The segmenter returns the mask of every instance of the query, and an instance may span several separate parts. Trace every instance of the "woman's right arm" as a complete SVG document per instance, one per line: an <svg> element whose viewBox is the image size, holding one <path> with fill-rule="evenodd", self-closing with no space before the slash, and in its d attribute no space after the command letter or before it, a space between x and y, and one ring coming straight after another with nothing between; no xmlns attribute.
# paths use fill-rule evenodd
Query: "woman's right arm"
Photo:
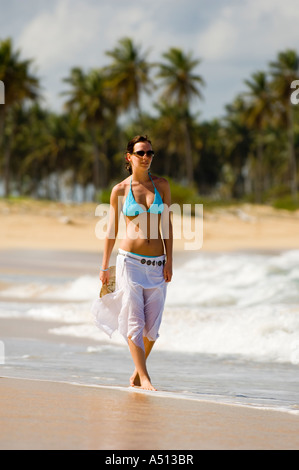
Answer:
<svg viewBox="0 0 299 470"><path fill-rule="evenodd" d="M101 271L100 272L100 279L102 282L104 284L109 282L109 271L102 271L109 268L109 262L110 258L115 242L118 232L118 228L120 209L120 205L119 203L121 194L121 190L120 185L116 185L111 191L110 202L110 207L107 234L104 243L104 247Z"/></svg>

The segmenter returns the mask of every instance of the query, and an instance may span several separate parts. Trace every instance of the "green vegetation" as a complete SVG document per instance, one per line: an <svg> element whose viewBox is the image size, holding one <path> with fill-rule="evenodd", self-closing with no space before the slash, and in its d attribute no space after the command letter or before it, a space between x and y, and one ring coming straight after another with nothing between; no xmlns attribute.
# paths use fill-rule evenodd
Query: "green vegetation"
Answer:
<svg viewBox="0 0 299 470"><path fill-rule="evenodd" d="M63 185L69 187L69 198L73 197L76 186L80 185L84 194L93 186L95 201L109 202L110 187L126 175L124 168L124 152L128 139L139 133L150 135L156 153L151 172L166 176L171 184L173 201L180 204L202 202L210 206L248 201L271 204L276 207L292 210L298 208L299 107L290 102L292 80L298 79L298 56L295 50L282 51L267 65L267 70L253 72L251 77L244 78L244 90L226 107L224 115L208 122L199 120L200 100L204 94L205 80L199 73L201 60L177 48L171 48L162 55L160 62L150 63L148 53L129 38L122 38L107 55L107 66L85 70L78 67L71 69L64 81L68 88L64 95L64 109L59 115L43 107L40 81L34 74L32 60L21 60L19 51L15 51L10 39L0 41L0 78L5 84L6 105L0 105L0 175L6 197L15 194L19 196L60 200ZM145 112L141 105L144 93L152 100L152 112ZM199 103L198 113L191 112L191 100L194 111L194 104Z"/></svg>

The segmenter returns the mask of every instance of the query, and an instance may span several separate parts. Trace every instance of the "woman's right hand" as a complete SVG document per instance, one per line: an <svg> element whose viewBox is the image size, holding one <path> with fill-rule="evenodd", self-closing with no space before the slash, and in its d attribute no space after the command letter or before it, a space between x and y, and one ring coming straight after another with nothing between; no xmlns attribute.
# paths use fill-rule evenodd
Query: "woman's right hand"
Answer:
<svg viewBox="0 0 299 470"><path fill-rule="evenodd" d="M102 283L103 284L108 284L110 275L109 270L105 271L100 271L100 276L99 274L100 280Z"/></svg>

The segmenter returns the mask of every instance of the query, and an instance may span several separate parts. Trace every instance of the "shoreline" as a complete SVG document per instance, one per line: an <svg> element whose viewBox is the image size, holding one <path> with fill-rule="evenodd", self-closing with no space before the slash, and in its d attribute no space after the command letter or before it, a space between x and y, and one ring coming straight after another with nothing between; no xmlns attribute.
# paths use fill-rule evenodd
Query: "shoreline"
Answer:
<svg viewBox="0 0 299 470"><path fill-rule="evenodd" d="M70 381L55 379L33 378L13 376L2 374L0 374L0 380L2 379L14 381L25 381L35 383L51 384L64 385L74 387L80 387L90 389L95 389L101 391L116 391L122 393L135 393L143 395L144 394L156 399L181 400L204 404L214 405L222 407L243 408L249 410L274 413L274 414L279 413L290 415L298 419L298 426L299 424L299 412L297 411L279 408L272 408L268 406L263 406L259 405L227 402L193 396L190 394L186 394L178 392L162 390L150 391L128 385L110 385L90 383L82 383L74 381ZM298 440L298 446L299 444L299 438Z"/></svg>
<svg viewBox="0 0 299 470"><path fill-rule="evenodd" d="M11 349L12 342L16 342L24 340L28 346L32 341L32 347L37 347L37 341L42 342L47 351L47 344L52 352L54 346L59 351L61 347L66 348L80 347L82 349L97 347L103 343L97 338L93 338L89 336L76 336L66 333L60 334L56 334L54 330L70 326L69 323L63 322L31 318L6 318L2 317L0 320L0 339L4 345L4 352L6 352L6 341L8 346L8 360ZM298 407L288 407L281 405L272 405L268 400L267 405L262 399L255 403L252 401L247 402L238 400L236 394L235 401L231 396L224 394L223 396L215 391L214 395L209 392L208 394L202 391L197 393L180 390L171 389L162 388L153 393L143 391L137 388L133 391L137 393L149 393L157 398L166 398L208 403L226 406L233 406L251 409L278 412L291 415L297 418L299 423L299 414ZM78 382L70 376L62 375L59 369L56 374L49 370L52 375L46 375L42 373L33 373L27 372L25 363L25 373L18 374L18 366L14 371L14 366L10 367L10 363L5 361L2 368L0 367L0 379L3 378L21 380L31 380L34 382L45 382L62 383L90 388L109 390L130 391L128 379L129 375L129 368L128 371L128 378L123 375L116 380L115 385L105 384L105 377L98 383L90 379L93 377L94 371L87 374L80 375L80 381ZM163 355L163 351L157 351L157 357ZM109 342L104 340L103 346L109 345ZM123 364L126 368L128 364L125 359ZM157 367L154 362L153 367ZM8 367L6 374L6 364Z"/></svg>
<svg viewBox="0 0 299 470"><path fill-rule="evenodd" d="M277 449L286 450L299 449L299 419L295 416L277 411L201 401L184 400L154 395L156 393L128 391L104 387L82 386L78 384L1 377L0 381L2 401L0 409L0 417L3 424L0 431L0 449L15 450L23 449L100 450L182 450L186 449L199 450L272 450Z"/></svg>
<svg viewBox="0 0 299 470"><path fill-rule="evenodd" d="M272 450L276 449L289 450L298 448L298 439L299 421L297 417L277 411L253 409L238 406L198 401L179 400L156 396L149 392L137 393L133 391L125 392L119 389L78 386L74 384L34 380L9 378L0 378L3 406L0 410L2 425L0 433L0 449L15 450L19 449L104 450L183 450L187 449L198 450Z"/></svg>

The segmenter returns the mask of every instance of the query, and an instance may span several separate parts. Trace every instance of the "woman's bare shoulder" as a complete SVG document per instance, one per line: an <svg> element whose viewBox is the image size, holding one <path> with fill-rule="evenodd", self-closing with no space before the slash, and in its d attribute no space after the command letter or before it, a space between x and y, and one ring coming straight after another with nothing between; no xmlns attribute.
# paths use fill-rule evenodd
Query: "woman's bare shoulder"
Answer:
<svg viewBox="0 0 299 470"><path fill-rule="evenodd" d="M113 187L111 192L111 196L123 196L130 181L130 177L127 178L118 183L114 186Z"/></svg>
<svg viewBox="0 0 299 470"><path fill-rule="evenodd" d="M164 177L159 176L151 175L155 185L157 186L157 189L165 190L169 188L169 184L168 180Z"/></svg>

